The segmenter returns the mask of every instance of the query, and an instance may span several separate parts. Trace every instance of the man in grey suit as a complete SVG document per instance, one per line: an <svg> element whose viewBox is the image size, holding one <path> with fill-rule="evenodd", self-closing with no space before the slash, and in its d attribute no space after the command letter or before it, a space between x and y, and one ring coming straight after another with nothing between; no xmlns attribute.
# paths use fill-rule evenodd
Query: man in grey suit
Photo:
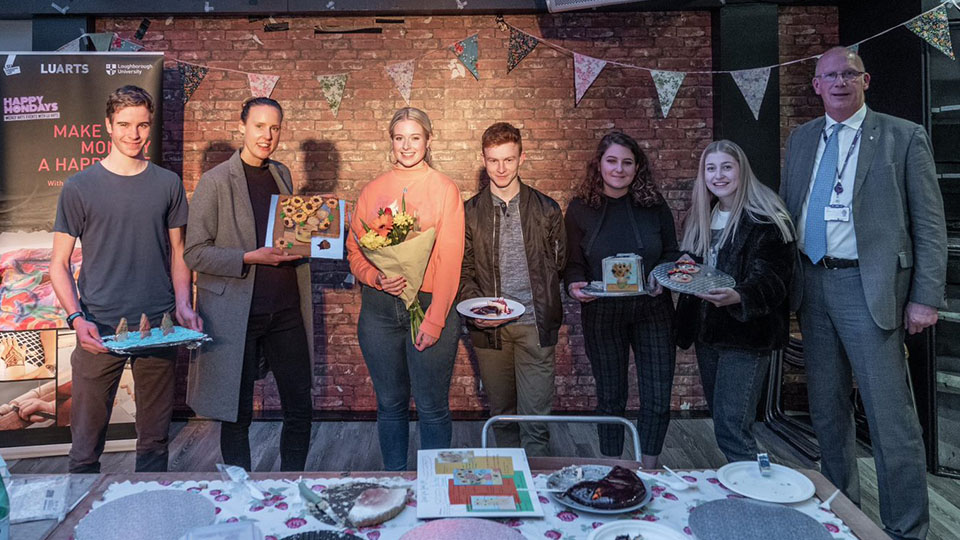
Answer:
<svg viewBox="0 0 960 540"><path fill-rule="evenodd" d="M857 504L860 498L851 396L851 375L856 378L866 411L877 469L881 518L886 532L893 538L926 538L929 520L924 451L919 422L908 385L903 345L904 330L914 334L935 323L943 297L946 262L946 234L943 208L929 140L921 125L867 109L863 100L871 79L857 53L840 47L827 50L818 61L812 88L823 101L826 114L795 129L787 141L781 193L797 226L801 256L791 304L798 308L803 335L809 400L813 425L821 446L823 474Z"/></svg>

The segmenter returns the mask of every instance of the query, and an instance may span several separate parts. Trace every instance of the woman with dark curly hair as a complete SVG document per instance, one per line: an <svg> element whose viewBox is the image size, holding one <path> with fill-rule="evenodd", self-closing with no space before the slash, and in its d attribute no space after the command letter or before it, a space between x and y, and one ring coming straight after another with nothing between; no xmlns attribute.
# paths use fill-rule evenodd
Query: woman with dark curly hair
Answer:
<svg viewBox="0 0 960 540"><path fill-rule="evenodd" d="M671 297L651 277L647 277L649 295L597 299L582 290L589 282L602 279L602 260L608 256L631 252L641 255L647 272L659 263L677 260L679 254L673 215L653 181L649 160L634 139L622 132L612 132L603 137L565 216L569 258L565 271L565 280L570 296L580 301L585 347L596 383L598 414L623 416L629 394L627 381L629 354L632 347L637 368L640 408L638 421L643 467L659 468L659 458L669 421L671 392L675 364L674 313ZM623 427L599 424L598 431L601 452L607 456L620 456L623 449Z"/></svg>

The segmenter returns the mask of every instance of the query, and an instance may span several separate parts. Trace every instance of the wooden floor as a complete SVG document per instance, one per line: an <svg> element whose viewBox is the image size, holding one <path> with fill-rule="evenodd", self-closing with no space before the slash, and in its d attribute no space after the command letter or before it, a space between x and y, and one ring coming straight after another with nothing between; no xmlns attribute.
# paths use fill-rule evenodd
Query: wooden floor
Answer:
<svg viewBox="0 0 960 540"><path fill-rule="evenodd" d="M316 422L313 426L312 443L306 470L337 471L368 471L382 468L375 422ZM719 468L727 462L714 443L711 419L679 419L671 422L661 460L671 468L685 469ZM171 428L170 471L214 471L219 457L219 423L207 421L176 422ZM952 540L960 538L960 481L928 475L931 519L930 540ZM552 424L551 428L551 448L556 456L600 457L595 428L584 424ZM255 471L279 471L279 422L255 422L251 429L252 464ZM817 464L806 459L761 424L756 424L755 432L762 447L769 452L774 461L792 467L817 468ZM875 521L879 523L876 474L873 459L864 448L859 460L862 489L862 509ZM10 461L10 470L14 473L67 473L67 457L50 457ZM453 430L453 447L480 447L482 421L456 421ZM124 472L134 470L135 456L131 451L103 455L102 472ZM627 440L624 457L633 458L632 442ZM411 441L418 441L417 424L411 423ZM415 449L411 448L408 463L415 465Z"/></svg>

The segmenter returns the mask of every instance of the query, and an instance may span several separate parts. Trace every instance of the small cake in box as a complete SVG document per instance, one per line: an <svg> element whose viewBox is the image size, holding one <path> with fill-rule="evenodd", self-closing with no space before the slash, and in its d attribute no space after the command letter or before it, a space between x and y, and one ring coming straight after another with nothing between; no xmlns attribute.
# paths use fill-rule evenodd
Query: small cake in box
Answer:
<svg viewBox="0 0 960 540"><path fill-rule="evenodd" d="M635 254L619 254L602 259L602 266L604 290L608 292L638 292L643 290L643 278L644 274L642 257Z"/></svg>

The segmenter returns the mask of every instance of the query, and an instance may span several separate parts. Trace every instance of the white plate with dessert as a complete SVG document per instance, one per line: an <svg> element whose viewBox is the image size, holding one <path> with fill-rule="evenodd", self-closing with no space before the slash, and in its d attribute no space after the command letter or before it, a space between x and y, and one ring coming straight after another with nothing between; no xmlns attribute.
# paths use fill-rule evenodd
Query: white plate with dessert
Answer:
<svg viewBox="0 0 960 540"><path fill-rule="evenodd" d="M611 288L605 287L604 281L593 281L581 288L581 292L588 295L600 298L611 297L624 297L650 294L646 290L642 289L638 291L636 290L628 291L616 290L615 286Z"/></svg>
<svg viewBox="0 0 960 540"><path fill-rule="evenodd" d="M465 317L478 319L491 320L508 320L520 317L524 313L525 309L523 305L515 301L509 299L493 297L478 297L462 301L457 304L456 310Z"/></svg>

